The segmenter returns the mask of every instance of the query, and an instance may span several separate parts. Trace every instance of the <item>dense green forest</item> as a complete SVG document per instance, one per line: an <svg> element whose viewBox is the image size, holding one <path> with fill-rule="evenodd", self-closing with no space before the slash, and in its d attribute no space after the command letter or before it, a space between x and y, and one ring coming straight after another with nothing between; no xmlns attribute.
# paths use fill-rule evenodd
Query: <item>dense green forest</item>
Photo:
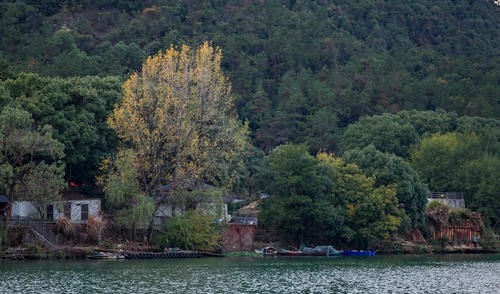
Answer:
<svg viewBox="0 0 500 294"><path fill-rule="evenodd" d="M0 164L9 169L2 173L1 193L14 195L27 166L45 165L64 170L64 180L82 185L82 189L93 189L103 159L113 155L119 143L107 120L123 96L122 85L132 73L140 70L147 57L174 46L188 45L196 48L207 40L222 50L222 68L231 81L236 113L242 122L248 122L250 141L244 159L246 166L231 184L232 191L252 197L259 191L277 195L264 207L263 218L270 227L279 228L284 238L302 241L341 235L343 242L367 244L396 230L416 227L424 222L425 198L428 191L464 191L468 208L484 213L486 223L498 232L500 161L500 9L493 1L462 0L446 1L417 0L307 1L276 0L192 1L152 0L147 1L93 0L82 1L0 1L0 128L3 143L13 139L13 129L32 132L22 142L39 142L37 135L64 145L64 156L56 156L43 144L15 156L4 143ZM373 204L382 215L372 215L369 208L355 218L349 207L362 201ZM358 186L363 186L364 198L341 198ZM363 223L381 221L374 232L362 231ZM322 236L319 230L333 226L346 227L341 231L333 230ZM289 212L299 206L304 208L291 218ZM318 231L304 232L304 228L317 225ZM355 179L341 179L344 174L352 174ZM302 229L293 227L303 219ZM30 160L15 161L31 154Z"/></svg>

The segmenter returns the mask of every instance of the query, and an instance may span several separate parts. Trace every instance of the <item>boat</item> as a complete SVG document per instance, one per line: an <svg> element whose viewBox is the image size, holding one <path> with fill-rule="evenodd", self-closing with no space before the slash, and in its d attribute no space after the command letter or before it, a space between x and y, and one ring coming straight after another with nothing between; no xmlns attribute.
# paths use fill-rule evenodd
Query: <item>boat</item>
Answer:
<svg viewBox="0 0 500 294"><path fill-rule="evenodd" d="M338 256L342 255L342 251L340 251L336 250L333 246L329 245L323 245L325 246L305 247L304 247L299 250L290 250L282 249L278 250L277 255L280 256Z"/></svg>
<svg viewBox="0 0 500 294"><path fill-rule="evenodd" d="M311 255L307 255L303 252L300 250L292 250L284 249L280 249L277 251L277 255L280 256L313 256Z"/></svg>
<svg viewBox="0 0 500 294"><path fill-rule="evenodd" d="M377 251L371 250L359 250L361 251L355 250L346 250L348 251L343 251L343 256L375 256L376 252Z"/></svg>
<svg viewBox="0 0 500 294"><path fill-rule="evenodd" d="M90 259L125 259L125 257L122 253L108 252L98 251L96 251L94 252L87 257Z"/></svg>
<svg viewBox="0 0 500 294"><path fill-rule="evenodd" d="M303 251L312 250L318 252L324 253L327 256L338 256L342 255L342 251L340 251L334 248L333 246L329 245L326 245L322 246L316 246L313 248L304 247Z"/></svg>
<svg viewBox="0 0 500 294"><path fill-rule="evenodd" d="M277 255L277 251L274 247L268 246L265 247L259 250L255 250L255 252L263 255L264 256L275 256Z"/></svg>

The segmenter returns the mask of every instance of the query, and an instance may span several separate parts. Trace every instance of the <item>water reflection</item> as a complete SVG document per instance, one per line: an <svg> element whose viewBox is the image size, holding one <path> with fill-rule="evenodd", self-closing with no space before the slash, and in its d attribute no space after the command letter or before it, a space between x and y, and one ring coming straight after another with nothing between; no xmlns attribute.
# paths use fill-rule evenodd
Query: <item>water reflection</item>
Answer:
<svg viewBox="0 0 500 294"><path fill-rule="evenodd" d="M254 258L223 258L132 261L115 260L97 261L42 261L36 262L0 261L0 293L498 293L500 286L500 255L470 256L400 256L365 258Z"/></svg>

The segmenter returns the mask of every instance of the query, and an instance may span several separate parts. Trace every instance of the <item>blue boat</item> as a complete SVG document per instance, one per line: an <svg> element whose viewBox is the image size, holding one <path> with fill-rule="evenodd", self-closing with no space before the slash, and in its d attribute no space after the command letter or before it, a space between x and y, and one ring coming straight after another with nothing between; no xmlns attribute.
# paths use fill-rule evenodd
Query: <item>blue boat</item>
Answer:
<svg viewBox="0 0 500 294"><path fill-rule="evenodd" d="M368 250L367 251L361 250L360 251L356 250L347 250L342 252L343 256L375 256L376 251Z"/></svg>

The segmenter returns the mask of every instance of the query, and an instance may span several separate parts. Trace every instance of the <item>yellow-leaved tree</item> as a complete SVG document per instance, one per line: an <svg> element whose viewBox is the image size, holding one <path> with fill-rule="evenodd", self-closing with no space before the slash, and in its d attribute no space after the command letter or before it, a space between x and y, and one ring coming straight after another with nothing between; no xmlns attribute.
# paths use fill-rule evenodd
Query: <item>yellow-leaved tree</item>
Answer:
<svg viewBox="0 0 500 294"><path fill-rule="evenodd" d="M195 50L187 46L178 49L173 47L147 59L140 72L132 74L123 86L124 93L122 101L116 106L113 113L109 118L109 124L115 131L126 147L131 149L135 155L135 166L137 170L138 184L144 194L157 199L162 190L168 189L168 197L181 199L184 192L202 184L209 184L215 187L226 187L231 185L236 173L242 168L241 156L247 143L248 127L237 119L233 102L230 83L221 68L222 54L220 48L214 48L208 41Z"/></svg>

